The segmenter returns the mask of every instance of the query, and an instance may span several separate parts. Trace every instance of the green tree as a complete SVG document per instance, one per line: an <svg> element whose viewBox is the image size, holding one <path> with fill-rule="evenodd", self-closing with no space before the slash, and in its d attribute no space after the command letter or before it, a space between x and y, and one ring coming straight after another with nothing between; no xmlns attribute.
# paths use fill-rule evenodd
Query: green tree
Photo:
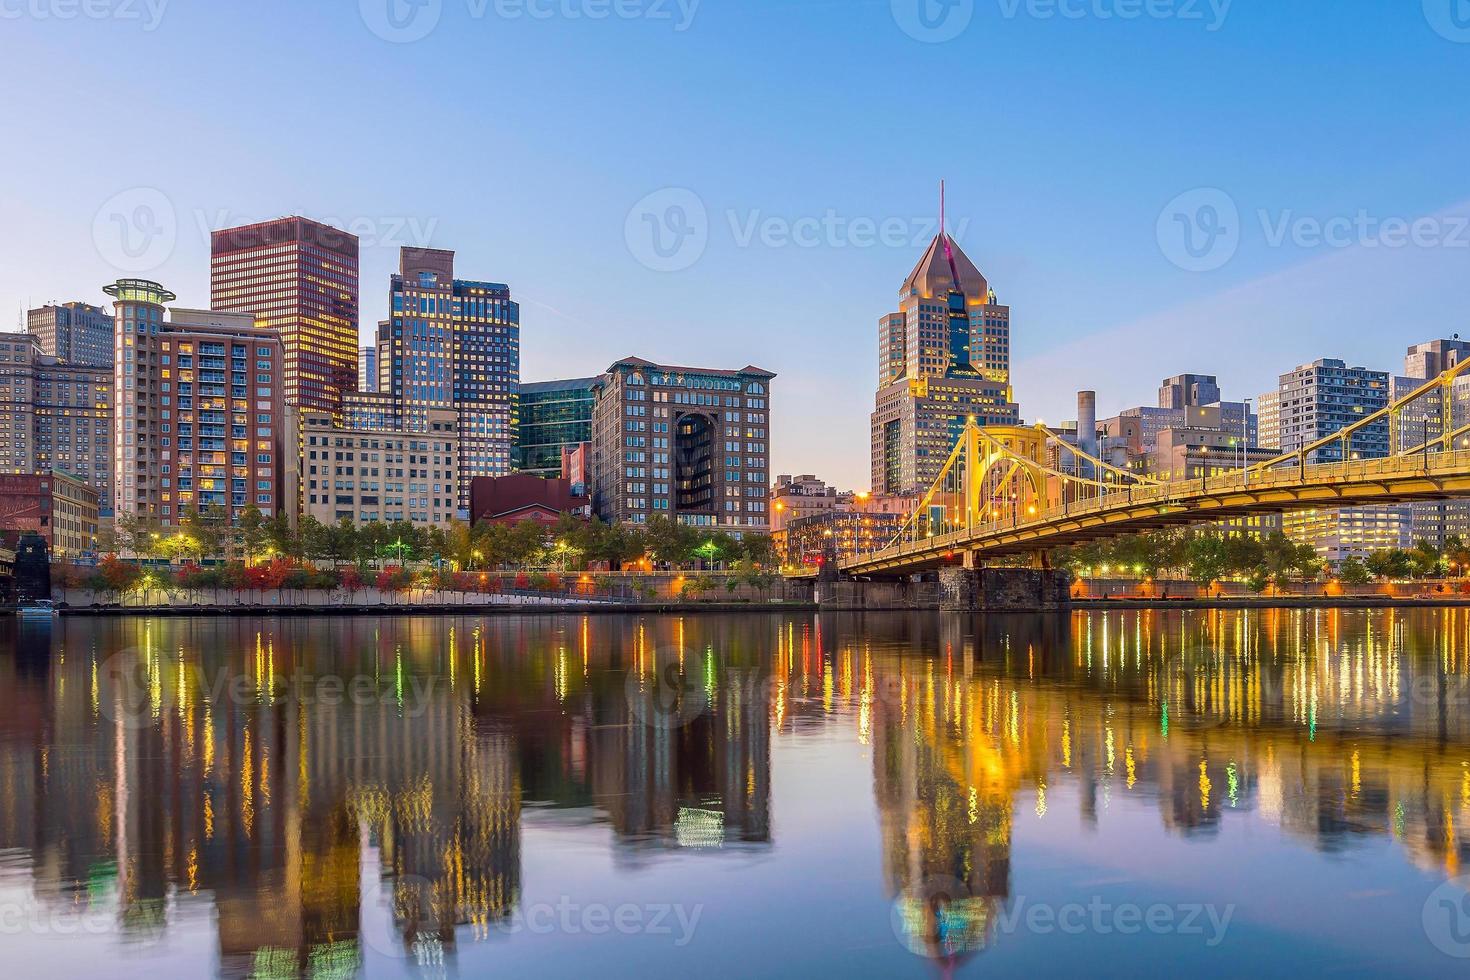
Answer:
<svg viewBox="0 0 1470 980"><path fill-rule="evenodd" d="M1341 563L1338 570L1338 577L1344 585L1355 586L1366 585L1372 581L1373 575L1365 561L1356 557L1350 557Z"/></svg>

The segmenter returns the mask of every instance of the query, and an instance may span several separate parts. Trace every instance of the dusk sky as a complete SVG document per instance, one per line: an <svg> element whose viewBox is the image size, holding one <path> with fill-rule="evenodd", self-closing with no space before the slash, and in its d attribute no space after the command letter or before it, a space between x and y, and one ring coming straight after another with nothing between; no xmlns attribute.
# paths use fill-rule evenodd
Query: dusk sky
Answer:
<svg viewBox="0 0 1470 980"><path fill-rule="evenodd" d="M1159 378L1182 372L1217 373L1228 398L1257 395L1293 365L1324 356L1397 371L1407 344L1466 331L1470 286L1470 2L1452 0L871 0L262 0L0 0L0 83L8 94L0 168L7 206L0 244L0 308L10 329L30 305L77 299L101 304L103 284L131 274L160 280L190 306L208 306L208 230L297 212L361 234L363 336L387 310L387 278L401 244L455 249L460 277L507 282L522 305L523 381L591 375L629 353L668 363L735 368L752 363L776 373L772 473L811 472L849 488L868 487L868 421L876 380L876 324L935 231L939 179L948 179L950 229L1012 311L1016 396L1027 421L1072 419L1077 387L1097 388L1102 414L1154 401Z"/></svg>

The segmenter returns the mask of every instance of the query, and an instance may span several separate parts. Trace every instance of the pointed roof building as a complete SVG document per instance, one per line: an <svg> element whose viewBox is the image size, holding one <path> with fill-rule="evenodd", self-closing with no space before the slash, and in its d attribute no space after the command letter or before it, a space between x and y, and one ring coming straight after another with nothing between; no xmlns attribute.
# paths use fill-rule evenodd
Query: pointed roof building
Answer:
<svg viewBox="0 0 1470 980"><path fill-rule="evenodd" d="M990 293L988 281L948 233L942 231L934 239L916 266L905 280L900 293L901 297L916 295L924 298L943 297L953 288L963 292L970 302L986 303Z"/></svg>

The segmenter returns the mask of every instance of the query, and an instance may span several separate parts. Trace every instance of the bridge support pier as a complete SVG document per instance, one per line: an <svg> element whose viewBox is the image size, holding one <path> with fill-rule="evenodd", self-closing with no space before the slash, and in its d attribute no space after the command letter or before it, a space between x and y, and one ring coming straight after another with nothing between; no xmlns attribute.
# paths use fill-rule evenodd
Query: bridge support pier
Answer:
<svg viewBox="0 0 1470 980"><path fill-rule="evenodd" d="M978 568L950 567L939 570L940 609L958 611L1030 612L1067 610L1071 604L1070 576L1063 570L1019 568Z"/></svg>

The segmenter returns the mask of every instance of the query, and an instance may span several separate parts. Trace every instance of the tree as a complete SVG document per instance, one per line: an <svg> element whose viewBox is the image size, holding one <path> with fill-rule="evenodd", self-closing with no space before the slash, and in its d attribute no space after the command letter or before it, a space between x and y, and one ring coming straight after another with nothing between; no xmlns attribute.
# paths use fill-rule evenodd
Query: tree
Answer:
<svg viewBox="0 0 1470 980"><path fill-rule="evenodd" d="M241 512L236 525L235 534L246 563L250 563L253 559L267 544L267 533L266 520L259 509L254 504L250 504Z"/></svg>
<svg viewBox="0 0 1470 980"><path fill-rule="evenodd" d="M662 515L656 515L647 522L644 534L649 553L657 560L672 565L684 565L691 561L695 548L701 543L698 534L691 528Z"/></svg>
<svg viewBox="0 0 1470 980"><path fill-rule="evenodd" d="M1354 586L1365 585L1372 581L1373 575L1366 562L1356 557L1350 557L1342 562L1338 570L1338 577L1344 585Z"/></svg>
<svg viewBox="0 0 1470 980"><path fill-rule="evenodd" d="M342 517L330 530L329 535L330 551L329 556L339 564L359 561L358 546L358 529L350 518Z"/></svg>
<svg viewBox="0 0 1470 980"><path fill-rule="evenodd" d="M1186 561L1190 576L1195 580L1207 584L1214 583L1226 575L1231 569L1229 549L1225 541L1211 533L1191 537L1186 544Z"/></svg>
<svg viewBox="0 0 1470 980"><path fill-rule="evenodd" d="M748 534L742 539L741 546L745 559L759 566L775 566L780 564L780 557L771 536L766 534Z"/></svg>
<svg viewBox="0 0 1470 980"><path fill-rule="evenodd" d="M300 554L306 558L313 561L329 558L334 554L332 531L313 516L306 516L300 520L297 532Z"/></svg>

